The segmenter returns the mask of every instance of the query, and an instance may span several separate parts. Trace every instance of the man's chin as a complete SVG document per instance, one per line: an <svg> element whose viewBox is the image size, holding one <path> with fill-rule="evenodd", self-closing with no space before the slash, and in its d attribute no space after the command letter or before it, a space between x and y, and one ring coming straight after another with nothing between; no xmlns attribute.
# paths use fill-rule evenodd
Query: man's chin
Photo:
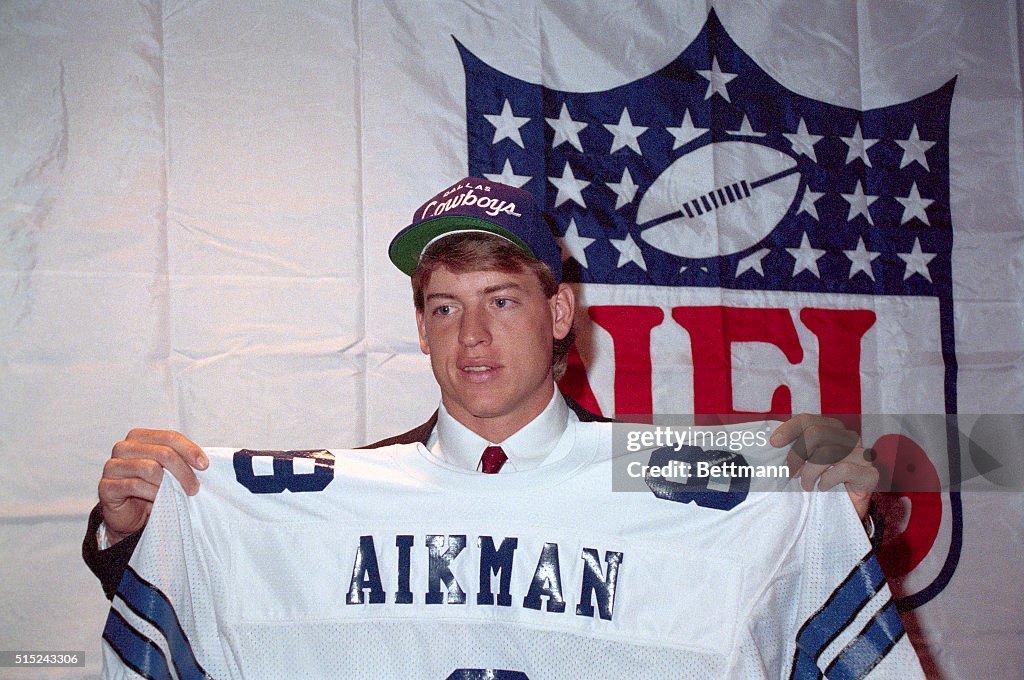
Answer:
<svg viewBox="0 0 1024 680"><path fill-rule="evenodd" d="M502 404L485 402L486 403L472 403L467 410L473 418L490 420L491 419L500 418L509 414L509 410Z"/></svg>

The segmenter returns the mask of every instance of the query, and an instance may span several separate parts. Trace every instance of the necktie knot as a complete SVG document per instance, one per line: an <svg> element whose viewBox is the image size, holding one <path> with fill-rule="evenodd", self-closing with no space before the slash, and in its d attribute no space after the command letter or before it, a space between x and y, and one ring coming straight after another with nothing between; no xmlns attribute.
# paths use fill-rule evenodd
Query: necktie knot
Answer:
<svg viewBox="0 0 1024 680"><path fill-rule="evenodd" d="M504 464L507 460L507 456L500 446L488 446L484 451L481 457L481 471L485 474L495 474L499 472Z"/></svg>

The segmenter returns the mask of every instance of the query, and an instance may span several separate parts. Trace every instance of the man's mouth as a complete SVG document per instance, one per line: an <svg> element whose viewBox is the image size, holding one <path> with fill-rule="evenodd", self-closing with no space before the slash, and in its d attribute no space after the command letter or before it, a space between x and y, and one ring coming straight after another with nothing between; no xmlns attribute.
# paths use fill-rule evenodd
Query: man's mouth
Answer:
<svg viewBox="0 0 1024 680"><path fill-rule="evenodd" d="M459 366L459 367L465 377L472 382L487 381L497 374L501 366L498 364L487 361L479 363L469 360Z"/></svg>

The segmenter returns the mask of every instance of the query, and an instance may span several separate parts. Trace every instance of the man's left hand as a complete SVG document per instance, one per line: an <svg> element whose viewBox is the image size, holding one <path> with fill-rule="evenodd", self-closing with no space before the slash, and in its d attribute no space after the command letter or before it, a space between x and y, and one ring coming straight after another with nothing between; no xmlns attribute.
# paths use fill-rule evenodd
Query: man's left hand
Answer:
<svg viewBox="0 0 1024 680"><path fill-rule="evenodd" d="M800 414L781 424L771 435L770 444L778 448L790 445L787 460L791 476L799 476L801 485L806 490L813 489L816 482L819 490L828 490L843 482L858 514L862 520L867 516L872 492L877 487L880 477L878 470L872 465L857 433L849 429L838 419L812 414Z"/></svg>

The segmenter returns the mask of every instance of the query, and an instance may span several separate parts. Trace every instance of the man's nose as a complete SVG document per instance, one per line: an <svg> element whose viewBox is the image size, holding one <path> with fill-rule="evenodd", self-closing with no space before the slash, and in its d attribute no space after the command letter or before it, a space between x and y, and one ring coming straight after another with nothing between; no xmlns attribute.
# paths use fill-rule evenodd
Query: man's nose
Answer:
<svg viewBox="0 0 1024 680"><path fill-rule="evenodd" d="M463 311L460 327L459 340L462 345L468 347L472 347L482 343L487 344L491 342L491 336L489 328L489 320L485 311L470 308Z"/></svg>

